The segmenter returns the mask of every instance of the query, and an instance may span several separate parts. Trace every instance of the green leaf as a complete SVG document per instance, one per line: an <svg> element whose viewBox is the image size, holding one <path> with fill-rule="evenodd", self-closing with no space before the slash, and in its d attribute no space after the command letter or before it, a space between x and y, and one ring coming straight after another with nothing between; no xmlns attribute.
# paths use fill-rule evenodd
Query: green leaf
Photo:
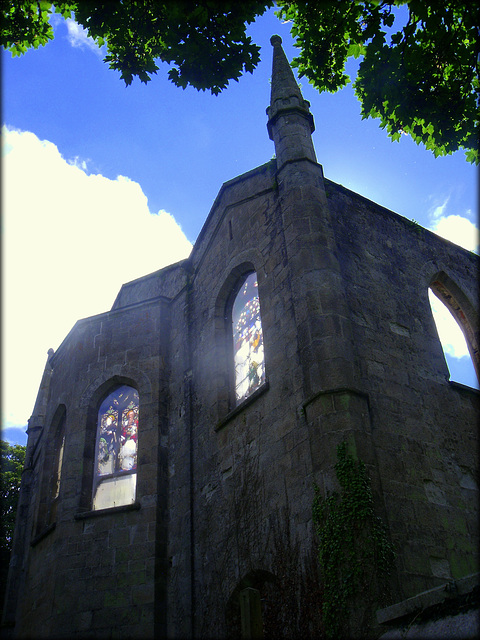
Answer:
<svg viewBox="0 0 480 640"><path fill-rule="evenodd" d="M317 90L334 92L351 82L344 68L348 59L362 57L357 77L353 79L355 92L361 104L361 118L374 117L393 139L398 139L398 130L408 131L414 140L438 155L465 148L467 161L478 162L478 99L480 94L477 51L478 33L478 13L475 3L465 0L443 3L426 0L341 0L278 0L276 15L282 20L288 20L298 53L292 64ZM145 2L141 0L111 3L46 1L18 0L2 11L1 43L14 57L43 45L55 36L48 19L53 10L66 18L72 16L100 46L108 45L105 61L129 86L135 77L146 83L158 68L156 62L161 61L170 66L168 76L178 87L190 86L217 94L245 72L252 73L260 61L259 48L246 33L246 26L275 4L270 0L248 0L233 3L222 0L206 0L202 3L180 0L170 3ZM402 22L395 8L406 4L411 18ZM386 29L393 31L387 43Z"/></svg>
<svg viewBox="0 0 480 640"><path fill-rule="evenodd" d="M365 49L363 45L359 43L354 43L349 45L349 47L347 51L347 57L349 57L354 56L352 57L357 58L360 56L364 54Z"/></svg>

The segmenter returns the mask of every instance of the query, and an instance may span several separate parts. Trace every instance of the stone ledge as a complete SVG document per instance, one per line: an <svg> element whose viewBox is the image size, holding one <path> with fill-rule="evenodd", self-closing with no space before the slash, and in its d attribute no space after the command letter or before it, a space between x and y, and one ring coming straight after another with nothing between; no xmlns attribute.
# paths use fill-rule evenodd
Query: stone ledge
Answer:
<svg viewBox="0 0 480 640"><path fill-rule="evenodd" d="M269 388L268 378L259 388L244 400L224 417L215 427L215 431L217 432L222 429L225 425L237 415L242 412L245 408L255 401L258 397L264 394Z"/></svg>
<svg viewBox="0 0 480 640"><path fill-rule="evenodd" d="M472 592L480 583L480 574L477 573L457 580L453 580L440 586L416 595L403 601L377 611L377 620L379 624L395 624L400 619L442 603L446 601Z"/></svg>
<svg viewBox="0 0 480 640"><path fill-rule="evenodd" d="M449 380L448 383L450 387L454 389L471 393L476 396L480 396L480 390L475 388L476 387L471 387L455 381L453 380Z"/></svg>
<svg viewBox="0 0 480 640"><path fill-rule="evenodd" d="M77 513L73 516L75 520L81 520L106 515L110 515L115 513L135 510L139 510L141 508L141 504L139 502L135 502L130 504L90 511Z"/></svg>
<svg viewBox="0 0 480 640"><path fill-rule="evenodd" d="M34 547L42 540L53 531L56 527L56 522L54 522L49 525L33 538L29 546Z"/></svg>
<svg viewBox="0 0 480 640"><path fill-rule="evenodd" d="M356 388L350 387L337 387L333 388L319 391L311 396L303 402L303 406L304 410L312 403L318 398L322 396L331 395L345 394L354 395L360 397L366 400L369 405L369 397L368 393L362 391Z"/></svg>

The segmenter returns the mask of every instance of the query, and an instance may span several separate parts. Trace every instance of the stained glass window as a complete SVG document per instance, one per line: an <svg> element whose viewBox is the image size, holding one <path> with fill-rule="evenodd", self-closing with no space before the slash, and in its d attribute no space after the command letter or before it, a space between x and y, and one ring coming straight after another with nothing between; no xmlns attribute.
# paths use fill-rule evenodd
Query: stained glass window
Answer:
<svg viewBox="0 0 480 640"><path fill-rule="evenodd" d="M250 395L265 382L264 350L257 277L257 273L253 272L247 276L235 298L232 309L232 323L235 373L235 396L237 404Z"/></svg>
<svg viewBox="0 0 480 640"><path fill-rule="evenodd" d="M95 462L95 474L93 492L93 510L129 504L135 502L136 488L137 450L139 406L139 399L138 392L130 386L122 385L109 394L102 403L98 412L97 435Z"/></svg>

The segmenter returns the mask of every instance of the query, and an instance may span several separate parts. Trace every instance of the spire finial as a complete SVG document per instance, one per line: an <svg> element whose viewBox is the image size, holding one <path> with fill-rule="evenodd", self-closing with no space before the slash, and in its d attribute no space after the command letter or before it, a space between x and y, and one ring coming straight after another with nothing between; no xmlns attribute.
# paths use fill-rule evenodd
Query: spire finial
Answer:
<svg viewBox="0 0 480 640"><path fill-rule="evenodd" d="M270 109L275 108L275 102L280 99L290 98L295 97L297 103L304 103L304 101L290 65L282 47L282 38L278 35L273 35L270 39L273 49L273 58L271 88L271 100Z"/></svg>

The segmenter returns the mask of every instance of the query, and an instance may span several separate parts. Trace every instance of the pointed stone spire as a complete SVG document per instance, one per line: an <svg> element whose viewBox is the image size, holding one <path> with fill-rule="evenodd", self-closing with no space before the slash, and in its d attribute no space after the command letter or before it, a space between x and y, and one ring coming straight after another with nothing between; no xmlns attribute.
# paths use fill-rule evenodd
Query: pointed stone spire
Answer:
<svg viewBox="0 0 480 640"><path fill-rule="evenodd" d="M306 158L316 163L316 158L311 135L315 128L312 114L309 109L310 105L303 97L296 81L291 67L281 46L282 40L279 35L273 35L270 41L274 49L273 56L270 105L267 109L268 120L267 127L270 139L274 140L278 170L289 160L298 160Z"/></svg>

